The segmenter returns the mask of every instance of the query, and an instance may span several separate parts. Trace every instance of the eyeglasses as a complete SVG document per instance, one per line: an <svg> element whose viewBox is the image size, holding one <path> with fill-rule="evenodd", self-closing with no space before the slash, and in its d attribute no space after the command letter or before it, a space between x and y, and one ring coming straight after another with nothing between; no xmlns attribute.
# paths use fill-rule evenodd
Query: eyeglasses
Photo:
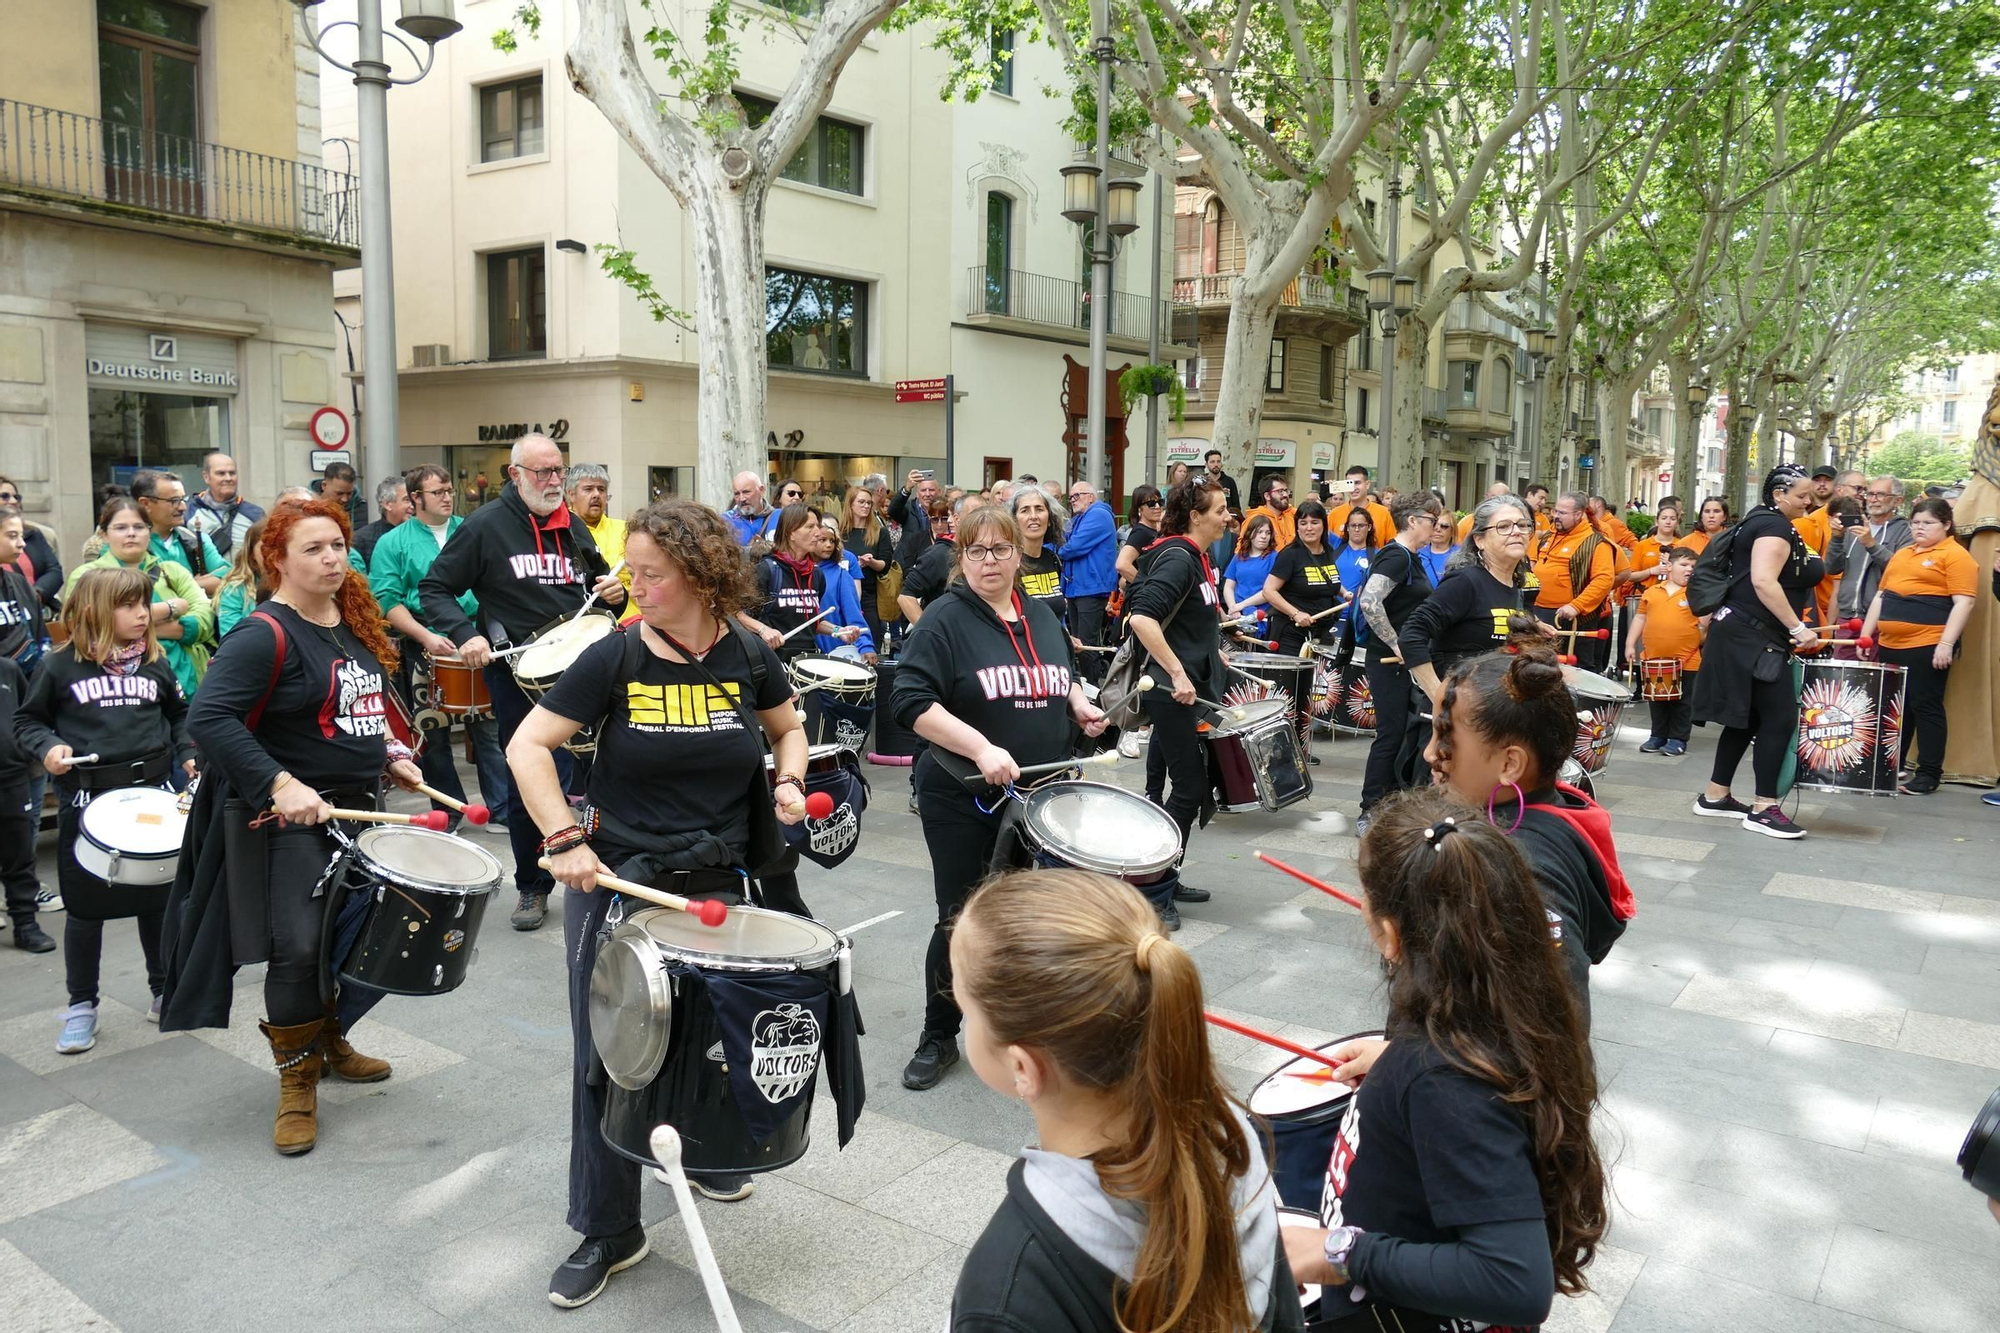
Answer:
<svg viewBox="0 0 2000 1333"><path fill-rule="evenodd" d="M446 497L453 494L452 488L448 486L431 488L420 488L419 494L434 498Z"/></svg>
<svg viewBox="0 0 2000 1333"><path fill-rule="evenodd" d="M564 476L569 469L565 466L559 466L548 468L534 468L523 465L516 465L521 473L532 478L539 483L546 483Z"/></svg>
<svg viewBox="0 0 2000 1333"><path fill-rule="evenodd" d="M1484 531L1508 535L1527 532L1531 530L1532 525L1518 522L1491 523Z"/></svg>
<svg viewBox="0 0 2000 1333"><path fill-rule="evenodd" d="M149 496L140 498L144 501L150 503L165 503L177 507L185 506L187 502L185 496L168 497L164 496Z"/></svg>
<svg viewBox="0 0 2000 1333"><path fill-rule="evenodd" d="M1018 549L1010 543L1000 543L989 546L975 545L964 548L963 555L966 560L973 563L1004 562L1014 557Z"/></svg>

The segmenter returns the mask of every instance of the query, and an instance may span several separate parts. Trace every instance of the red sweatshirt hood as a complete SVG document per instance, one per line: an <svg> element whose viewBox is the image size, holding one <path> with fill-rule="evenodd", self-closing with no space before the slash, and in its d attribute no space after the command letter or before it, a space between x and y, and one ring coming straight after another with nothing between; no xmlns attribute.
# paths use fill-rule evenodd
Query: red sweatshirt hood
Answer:
<svg viewBox="0 0 2000 1333"><path fill-rule="evenodd" d="M1632 919L1636 914L1636 899L1617 861L1609 813L1579 789L1558 782L1555 789L1570 801L1582 803L1578 805L1567 803L1536 805L1534 809L1560 817L1580 836L1597 862L1610 892L1613 912L1620 921Z"/></svg>

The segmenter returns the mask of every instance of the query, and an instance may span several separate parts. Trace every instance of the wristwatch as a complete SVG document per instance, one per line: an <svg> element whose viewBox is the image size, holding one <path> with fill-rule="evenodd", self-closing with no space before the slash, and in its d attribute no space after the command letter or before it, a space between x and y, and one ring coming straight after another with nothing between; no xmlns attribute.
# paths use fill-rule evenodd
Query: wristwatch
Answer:
<svg viewBox="0 0 2000 1333"><path fill-rule="evenodd" d="M1353 1281L1348 1266L1349 1260L1360 1237L1364 1234L1361 1228L1349 1225L1330 1228L1323 1243L1323 1256L1330 1271L1327 1285L1349 1285Z"/></svg>

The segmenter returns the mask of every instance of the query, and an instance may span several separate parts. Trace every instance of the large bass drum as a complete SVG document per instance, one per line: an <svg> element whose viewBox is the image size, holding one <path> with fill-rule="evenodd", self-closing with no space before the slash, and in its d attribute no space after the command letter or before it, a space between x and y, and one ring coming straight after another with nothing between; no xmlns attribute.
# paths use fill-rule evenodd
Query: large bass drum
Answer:
<svg viewBox="0 0 2000 1333"><path fill-rule="evenodd" d="M811 1107L833 1010L849 987L850 944L811 919L753 907L732 907L720 928L705 927L687 913L658 907L639 911L616 926L600 947L592 972L588 1008L592 1039L610 1082L601 1129L608 1146L633 1161L651 1164L650 1134L660 1124L673 1124L682 1136L685 1168L692 1173L748 1174L780 1169L797 1161L808 1150Z"/></svg>
<svg viewBox="0 0 2000 1333"><path fill-rule="evenodd" d="M463 982L473 959L483 913L504 875L500 863L480 845L451 834L411 827L377 825L352 838L344 854L367 883L361 889L371 896L356 941L340 968L341 979L398 995L435 995L452 991Z"/></svg>

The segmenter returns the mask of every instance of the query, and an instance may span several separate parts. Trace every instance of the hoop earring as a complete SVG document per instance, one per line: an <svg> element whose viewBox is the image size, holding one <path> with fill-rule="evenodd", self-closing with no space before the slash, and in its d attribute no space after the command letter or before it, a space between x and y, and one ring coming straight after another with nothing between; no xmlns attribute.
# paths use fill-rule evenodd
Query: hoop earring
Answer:
<svg viewBox="0 0 2000 1333"><path fill-rule="evenodd" d="M1517 809L1516 819L1511 827L1503 832L1508 836L1513 835L1519 828L1525 813L1525 798L1519 784L1510 782L1504 785L1512 788ZM1497 783L1489 793L1486 813L1489 823L1497 827L1494 797L1501 788Z"/></svg>

